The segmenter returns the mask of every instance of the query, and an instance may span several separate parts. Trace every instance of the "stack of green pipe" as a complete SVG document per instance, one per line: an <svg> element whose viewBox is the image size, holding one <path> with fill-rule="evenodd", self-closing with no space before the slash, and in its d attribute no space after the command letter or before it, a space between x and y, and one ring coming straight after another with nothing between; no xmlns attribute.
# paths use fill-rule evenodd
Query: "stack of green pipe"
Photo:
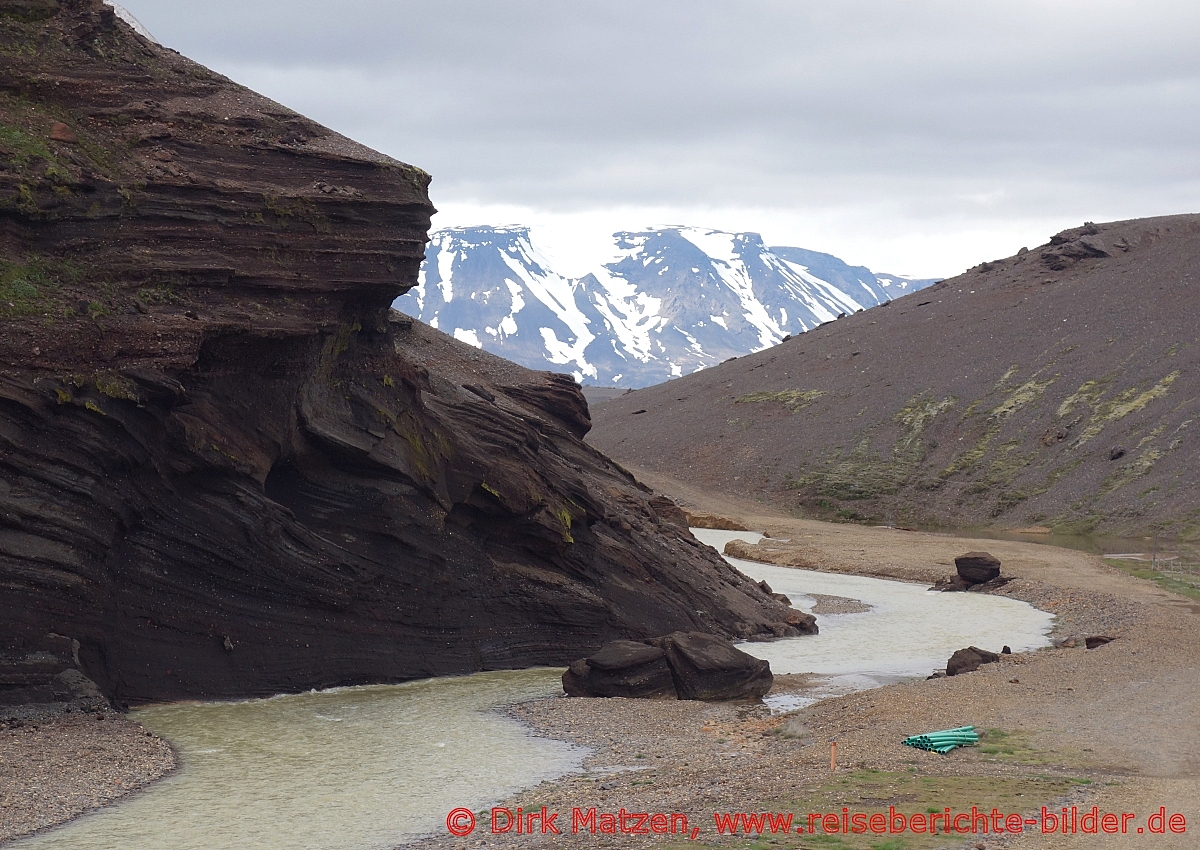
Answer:
<svg viewBox="0 0 1200 850"><path fill-rule="evenodd" d="M911 736L903 740L902 744L941 754L947 753L956 747L976 744L980 738L972 726L966 726L952 729Z"/></svg>

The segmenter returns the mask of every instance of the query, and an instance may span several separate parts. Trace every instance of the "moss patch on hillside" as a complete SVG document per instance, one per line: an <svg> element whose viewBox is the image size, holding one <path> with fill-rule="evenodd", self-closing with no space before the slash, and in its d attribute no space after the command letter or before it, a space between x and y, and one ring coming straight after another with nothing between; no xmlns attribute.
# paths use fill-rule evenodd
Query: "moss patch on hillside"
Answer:
<svg viewBox="0 0 1200 850"><path fill-rule="evenodd" d="M780 403L793 413L809 406L827 393L821 390L803 390L789 389L773 392L763 391L746 394L735 399L735 403L739 404L754 403Z"/></svg>
<svg viewBox="0 0 1200 850"><path fill-rule="evenodd" d="M1078 448L1098 435L1109 424L1143 409L1152 401L1166 395L1172 383L1182 374L1177 370L1167 375L1148 389L1131 388L1106 401L1100 401L1104 393L1099 391L1100 385L1095 382L1086 382L1079 390L1060 405L1060 413L1067 406L1067 402L1078 397L1078 401L1087 403L1091 409L1091 415L1084 429L1072 444L1072 448Z"/></svg>
<svg viewBox="0 0 1200 850"><path fill-rule="evenodd" d="M940 474L943 479L964 472L973 472L992 448L992 443L999 435L1006 421L1023 408L1037 401L1056 378L1039 381L1033 378L1009 392L1003 399L987 413L985 429L975 443L955 456ZM997 470L1000 480L1012 480L1005 468L1008 462L1002 460ZM971 405L972 409L979 405L978 401ZM1003 378L997 387L1004 383Z"/></svg>
<svg viewBox="0 0 1200 850"><path fill-rule="evenodd" d="M896 494L904 486L912 485L930 488L938 486L936 479L922 480L919 470L929 451L921 436L937 417L957 404L958 399L952 395L939 399L928 393L923 393L911 398L892 418L892 423L901 427L900 433L889 451L874 450L874 435L869 432L862 435L847 455L837 454L821 468L812 470L788 480L788 489L811 489L815 495L825 498L854 501Z"/></svg>
<svg viewBox="0 0 1200 850"><path fill-rule="evenodd" d="M64 286L77 283L83 275L80 269L71 263L60 261L49 261L36 257L32 257L22 263L0 258L0 319L10 319L38 313L56 312Z"/></svg>

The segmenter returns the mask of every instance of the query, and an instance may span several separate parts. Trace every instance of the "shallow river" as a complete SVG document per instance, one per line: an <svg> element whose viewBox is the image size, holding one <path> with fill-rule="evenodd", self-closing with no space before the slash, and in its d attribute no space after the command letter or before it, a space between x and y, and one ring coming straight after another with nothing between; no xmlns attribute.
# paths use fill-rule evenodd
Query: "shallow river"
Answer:
<svg viewBox="0 0 1200 850"><path fill-rule="evenodd" d="M404 839L436 830L449 810L463 804L476 810L539 781L579 768L586 751L561 742L533 737L519 724L490 709L500 704L561 693L561 669L488 673L386 686L366 686L240 702L171 704L134 711L133 718L176 745L183 767L174 775L126 801L10 847L73 850L363 850L392 847Z"/></svg>
<svg viewBox="0 0 1200 850"><path fill-rule="evenodd" d="M819 635L791 640L740 645L745 651L770 661L773 673L815 673L824 677L818 696L861 689L913 677L923 677L942 667L954 651L972 644L997 652L1007 644L1014 653L1049 645L1048 635L1054 617L1018 600L986 594L933 592L925 585L772 566L740 559L726 558L742 572L758 581L765 579L774 591L788 595L794 607L811 612L813 601L807 593L852 598L873 606L867 613L817 615ZM693 529L696 537L720 551L730 539L758 542L761 534ZM812 701L767 698L772 707L789 708Z"/></svg>
<svg viewBox="0 0 1200 850"><path fill-rule="evenodd" d="M182 767L176 774L123 802L46 833L9 845L14 850L378 850L439 830L448 810L463 805L477 811L520 789L579 768L586 752L569 744L534 737L494 708L515 701L560 694L560 670L527 670L423 681L394 686L366 686L240 702L171 704L136 710L133 717L177 747ZM811 593L854 598L872 606L868 613L817 615L821 634L771 643L744 643L743 649L770 661L775 673L816 673L817 688L801 696L768 697L773 710L785 710L812 702L814 698L924 675L943 665L953 650L973 644L997 651L1006 643L1016 652L1045 645L1052 618L1022 602L980 594L930 592L920 585L789 569L730 559L741 571L789 596L796 608L812 609ZM758 540L760 535L695 529L697 537L721 550L728 539Z"/></svg>

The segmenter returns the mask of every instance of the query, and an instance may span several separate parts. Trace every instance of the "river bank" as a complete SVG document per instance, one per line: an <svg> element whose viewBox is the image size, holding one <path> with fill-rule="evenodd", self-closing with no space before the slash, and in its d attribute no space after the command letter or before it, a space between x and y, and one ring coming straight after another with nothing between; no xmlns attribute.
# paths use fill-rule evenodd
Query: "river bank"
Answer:
<svg viewBox="0 0 1200 850"><path fill-rule="evenodd" d="M176 770L177 757L169 744L118 712L104 712L43 714L24 712L0 722L0 843L65 822L87 812L115 802Z"/></svg>
<svg viewBox="0 0 1200 850"><path fill-rule="evenodd" d="M790 715L773 716L761 707L677 702L553 699L518 705L511 711L545 735L593 747L585 772L539 786L503 801L501 807L558 811L561 835L492 834L484 817L470 837L431 837L422 848L593 847L599 837L587 830L571 835L571 810L685 813L702 842L735 847L761 846L715 832L716 812L793 812L798 824L815 812L886 812L891 805L906 813L979 809L1038 815L1042 806L1134 813L1127 835L1042 835L1040 825L1020 834L953 836L771 835L769 847L870 848L892 839L888 847L1059 848L1192 847L1200 821L1200 736L1193 717L1200 702L1200 606L1128 575L1090 554L1043 545L967 538L798 520L767 513L757 506L704 497L658 480L653 483L688 507L728 516L772 536L757 547L760 557L777 548L776 564L803 553L809 567L930 583L953 572L953 556L984 547L999 557L1014 580L999 591L1058 615L1055 638L1103 634L1115 640L1098 648L1056 647L1008 656L969 675L912 681L824 700ZM980 745L941 756L902 746L901 739L914 733L971 724L985 732ZM685 846L691 835L604 835L607 847ZM1186 816L1188 834L1135 834L1160 807ZM804 678L782 677L777 690L804 690ZM830 740L837 740L838 769L830 769Z"/></svg>
<svg viewBox="0 0 1200 850"><path fill-rule="evenodd" d="M1064 805L1135 813L1142 821L1161 806L1186 815L1192 833L1200 822L1200 734L1192 717L1200 699L1198 606L1131 577L1087 553L1006 541L986 544L1015 579L1000 592L1057 614L1056 638L1105 633L1116 640L1095 650L1065 646L1014 655L962 677L908 682L823 700L793 714L772 716L764 706L635 700L538 699L511 706L509 713L546 737L590 747L584 770L507 797L500 806L561 813L556 824L565 834L491 834L485 813L471 836L434 835L409 845L441 849L473 847L594 846L598 835L570 833L570 811L685 813L701 841L747 847L745 840L715 835L714 812L761 811L819 812L953 809L983 808L1025 813ZM953 556L980 546L978 540L790 519L720 502L700 504L772 535L747 553L782 564L806 560L829 571L931 582L953 571ZM90 730L76 726L21 740L0 729L5 778L19 776L22 796L3 808L4 824L26 823L40 805L45 817L65 818L86 808L54 808L55 779L91 785L96 805L118 798L135 779L99 776L97 768L116 761L127 766L152 754L115 759L102 743L83 747ZM968 847L1130 847L1136 836L1047 836L974 836ZM981 745L940 757L900 745L908 734L969 724L986 732ZM774 836L772 847L868 848L881 837L788 835ZM684 845L685 838L669 835L605 835L608 846ZM803 676L779 676L774 693L802 696L819 692L822 683ZM906 834L897 848L962 846L960 840ZM1153 835L1153 847L1185 847L1191 835ZM130 723L129 738L166 746ZM39 759L49 765L38 785L29 771ZM829 769L830 738L838 741L838 770Z"/></svg>

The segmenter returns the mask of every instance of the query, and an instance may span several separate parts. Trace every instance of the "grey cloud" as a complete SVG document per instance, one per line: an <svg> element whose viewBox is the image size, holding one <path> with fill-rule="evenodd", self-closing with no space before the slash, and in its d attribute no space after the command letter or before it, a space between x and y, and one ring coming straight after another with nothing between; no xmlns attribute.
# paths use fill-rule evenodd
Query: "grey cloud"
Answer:
<svg viewBox="0 0 1200 850"><path fill-rule="evenodd" d="M1044 216L1050 208L1084 215L1124 209L1131 213L1185 211L1200 189L1200 6L1190 2L780 2L367 2L180 2L176 0L130 0L125 4L165 43L361 140L431 171L441 195L572 210L605 204L883 205L913 216Z"/></svg>

